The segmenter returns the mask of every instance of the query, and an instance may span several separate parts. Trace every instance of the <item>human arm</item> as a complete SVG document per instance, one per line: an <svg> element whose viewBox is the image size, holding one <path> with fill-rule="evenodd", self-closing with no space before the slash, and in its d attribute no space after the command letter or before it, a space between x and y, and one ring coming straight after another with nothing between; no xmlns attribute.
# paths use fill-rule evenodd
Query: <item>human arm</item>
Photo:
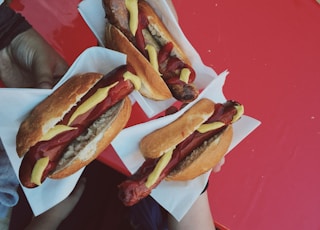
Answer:
<svg viewBox="0 0 320 230"><path fill-rule="evenodd" d="M210 204L209 202L207 190L205 188L205 190L195 202L188 212L187 213L179 223L174 217L169 214L168 215L168 225L170 230L189 230L196 229L211 230L215 230L216 228L215 227L213 218L211 213ZM225 157L223 157L220 161L213 169L213 173L218 173L221 169L225 162Z"/></svg>
<svg viewBox="0 0 320 230"><path fill-rule="evenodd" d="M177 221L174 217L169 214L168 219L168 225L170 230L191 230L195 229L208 230L215 230L214 222L212 216L209 204L208 196L207 191L204 191L192 206L190 209L180 222Z"/></svg>
<svg viewBox="0 0 320 230"><path fill-rule="evenodd" d="M29 225L27 226L26 230L40 230L44 229L49 230L54 230L58 228L58 227L65 218L67 218L78 202L85 188L85 184L86 182L85 178L81 178L72 193L63 201L52 208L46 212L38 216L33 218Z"/></svg>

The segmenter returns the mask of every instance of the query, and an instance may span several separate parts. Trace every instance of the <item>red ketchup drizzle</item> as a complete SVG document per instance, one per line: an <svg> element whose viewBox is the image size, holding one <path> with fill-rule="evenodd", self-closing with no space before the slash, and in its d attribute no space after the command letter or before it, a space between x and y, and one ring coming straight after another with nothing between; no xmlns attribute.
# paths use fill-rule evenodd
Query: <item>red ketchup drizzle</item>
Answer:
<svg viewBox="0 0 320 230"><path fill-rule="evenodd" d="M187 84L180 80L180 72L182 68L188 68L191 72L188 83L194 82L195 78L195 72L192 67L188 65L183 62L178 58L174 56L171 56L171 52L173 48L173 42L169 42L163 46L162 46L158 54L158 62L160 66L160 73L163 74L164 79L175 78L174 84ZM146 43L142 31L143 29L147 29L149 22L146 16L141 12L139 12L138 19L139 20L138 27L135 37L136 42L136 46L141 53L148 59L148 55L145 49ZM169 84L173 84L170 81Z"/></svg>
<svg viewBox="0 0 320 230"><path fill-rule="evenodd" d="M171 42L169 42L163 46L160 50L158 54L158 61L160 65L166 61L164 60L167 60L170 56L170 54L173 48L173 43Z"/></svg>
<svg viewBox="0 0 320 230"><path fill-rule="evenodd" d="M149 175L153 170L160 158L154 159L146 159L138 171L125 181L119 185L119 197L125 205L130 206L136 204L137 202L150 194L152 189L156 187L179 163L183 159L192 152L192 150L200 146L204 141L209 139L217 134L226 128L229 123L230 125L234 115L238 112L237 111L234 106L235 106L237 102L232 101L228 101L223 104L216 104L214 114L204 123L212 123L218 121L223 121L226 125L218 129L206 132L207 133L199 133L197 130L193 133L186 139L178 145L176 147L173 152L172 157L168 165L164 168L156 182L149 188L146 187L145 184Z"/></svg>
<svg viewBox="0 0 320 230"><path fill-rule="evenodd" d="M49 163L42 176L42 181L49 175L52 170L54 170L66 147L88 127L108 109L124 98L134 90L134 85L129 81L124 81L123 75L127 70L127 66L120 66L105 76L85 95L79 103L70 110L58 124L62 124L66 125L78 106L91 96L99 89L110 85L116 82L119 82L114 87L110 88L107 98L98 104L93 108L75 119L70 126L78 128L72 130L66 131L59 134L50 140L46 141L41 141L31 147L24 157L20 167L20 178L30 177L33 168L38 159L49 156ZM21 179L23 181L30 181L30 179L27 180ZM36 185L29 184L31 187Z"/></svg>
<svg viewBox="0 0 320 230"><path fill-rule="evenodd" d="M135 37L136 41L136 46L142 54L146 57L148 57L145 49L146 43L145 45L145 40L143 35L142 30L147 28L148 24L149 23L147 19L143 14L139 12L138 17L138 26Z"/></svg>

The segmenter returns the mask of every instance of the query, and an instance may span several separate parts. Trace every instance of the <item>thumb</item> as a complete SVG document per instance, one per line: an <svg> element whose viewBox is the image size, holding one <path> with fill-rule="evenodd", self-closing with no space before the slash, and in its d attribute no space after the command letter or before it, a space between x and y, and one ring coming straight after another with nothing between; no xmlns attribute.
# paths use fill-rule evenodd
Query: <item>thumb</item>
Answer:
<svg viewBox="0 0 320 230"><path fill-rule="evenodd" d="M63 58L59 57L58 56L58 60L55 67L53 71L53 85L55 85L64 75L67 71L69 67L67 63Z"/></svg>
<svg viewBox="0 0 320 230"><path fill-rule="evenodd" d="M53 62L43 60L35 66L34 70L36 77L35 75L36 81L36 87L45 89L49 89L53 87L60 79L65 73L67 71L68 67L68 66L65 60L59 57L55 57L57 58Z"/></svg>
<svg viewBox="0 0 320 230"><path fill-rule="evenodd" d="M42 73L44 74L39 74L37 78L36 79L36 86L37 88L46 89L51 89L53 86L53 77L51 73Z"/></svg>

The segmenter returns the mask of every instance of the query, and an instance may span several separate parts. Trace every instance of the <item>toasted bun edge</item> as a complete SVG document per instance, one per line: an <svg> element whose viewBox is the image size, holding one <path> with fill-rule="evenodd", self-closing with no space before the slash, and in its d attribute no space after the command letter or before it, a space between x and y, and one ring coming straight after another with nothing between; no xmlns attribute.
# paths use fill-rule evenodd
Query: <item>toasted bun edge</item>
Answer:
<svg viewBox="0 0 320 230"><path fill-rule="evenodd" d="M32 110L21 124L16 137L16 150L19 157L22 157L29 149L31 147L41 140L44 134L62 119L65 114L99 81L104 76L99 73L86 73L73 76L69 79L50 95L36 106Z"/></svg>
<svg viewBox="0 0 320 230"><path fill-rule="evenodd" d="M213 114L215 105L211 100L203 98L198 101L183 114L171 123L165 126L154 131L147 135L140 141L139 145L141 153L147 158L155 158L160 157L163 153L167 151L171 148L177 145L185 139L191 134L204 122Z"/></svg>
<svg viewBox="0 0 320 230"><path fill-rule="evenodd" d="M157 71L152 67L150 63L140 52L127 38L121 31L111 24L107 24L106 27L105 39L106 43L106 47L119 52L123 53L127 55L127 64L133 67L137 74L140 78L142 82L142 86L139 92L144 96L153 100L164 100L172 98L172 95L164 80L161 77Z"/></svg>

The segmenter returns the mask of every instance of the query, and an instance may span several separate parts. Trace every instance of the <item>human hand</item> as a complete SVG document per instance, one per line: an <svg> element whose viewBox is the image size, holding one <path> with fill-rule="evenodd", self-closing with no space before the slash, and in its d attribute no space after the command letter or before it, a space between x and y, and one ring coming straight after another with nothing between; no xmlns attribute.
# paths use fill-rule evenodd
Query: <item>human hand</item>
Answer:
<svg viewBox="0 0 320 230"><path fill-rule="evenodd" d="M41 35L31 28L15 37L8 46L0 50L0 78L7 87L23 88L27 88L31 87L36 88L52 88L57 81L62 77L67 70L68 66L65 60L43 39Z"/></svg>
<svg viewBox="0 0 320 230"><path fill-rule="evenodd" d="M170 213L168 216L168 221L169 229L180 230L191 230L195 229L208 230L216 230L215 225L214 227L214 222L211 211L209 199L207 190L206 192L205 190L193 204L186 214L185 215L180 221L177 221Z"/></svg>
<svg viewBox="0 0 320 230"><path fill-rule="evenodd" d="M71 212L74 208L78 202L85 188L86 181L85 178L81 178L77 184L77 185L71 194L63 201L55 206L44 213L34 218L33 219L26 229L29 230L45 229L48 230L53 229L51 230L57 229L57 228L61 223Z"/></svg>
<svg viewBox="0 0 320 230"><path fill-rule="evenodd" d="M216 173L220 171L225 162L225 156L224 156L213 169L213 172Z"/></svg>

